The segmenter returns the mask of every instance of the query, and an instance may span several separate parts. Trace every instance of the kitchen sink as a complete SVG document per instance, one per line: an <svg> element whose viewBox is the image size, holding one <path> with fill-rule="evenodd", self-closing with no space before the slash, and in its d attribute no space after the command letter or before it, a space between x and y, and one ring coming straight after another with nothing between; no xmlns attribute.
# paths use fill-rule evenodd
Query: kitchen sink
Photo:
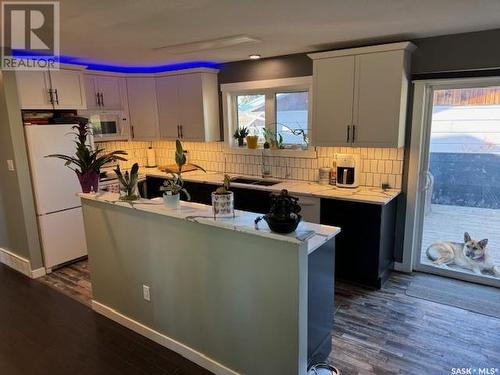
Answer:
<svg viewBox="0 0 500 375"><path fill-rule="evenodd" d="M270 180L256 179L241 177L236 177L232 179L231 178L231 182L251 185L268 186L272 186L280 183L281 181Z"/></svg>

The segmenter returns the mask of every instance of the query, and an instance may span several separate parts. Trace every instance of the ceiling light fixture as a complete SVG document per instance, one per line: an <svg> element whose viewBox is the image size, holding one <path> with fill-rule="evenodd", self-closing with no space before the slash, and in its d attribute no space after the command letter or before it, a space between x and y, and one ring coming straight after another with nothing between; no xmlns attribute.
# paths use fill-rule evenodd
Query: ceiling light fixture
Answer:
<svg viewBox="0 0 500 375"><path fill-rule="evenodd" d="M253 60L257 60L261 58L261 55L259 54L251 54L250 56L249 54L249 59Z"/></svg>
<svg viewBox="0 0 500 375"><path fill-rule="evenodd" d="M212 50L231 47L246 44L251 44L260 42L259 39L246 35L236 35L236 36L192 42L180 44L161 46L153 49L153 50L173 54L184 54L208 50Z"/></svg>

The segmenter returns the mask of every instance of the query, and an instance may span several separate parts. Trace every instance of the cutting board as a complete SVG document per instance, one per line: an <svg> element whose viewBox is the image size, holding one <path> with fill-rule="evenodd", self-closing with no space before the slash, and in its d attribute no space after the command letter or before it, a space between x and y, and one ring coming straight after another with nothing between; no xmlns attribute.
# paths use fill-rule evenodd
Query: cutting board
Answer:
<svg viewBox="0 0 500 375"><path fill-rule="evenodd" d="M197 170L197 168L191 164L188 163L182 166L182 172L188 172ZM172 164L170 165L164 165L159 167L160 170L164 171L168 169L170 170L177 171L178 169L177 165L176 164Z"/></svg>

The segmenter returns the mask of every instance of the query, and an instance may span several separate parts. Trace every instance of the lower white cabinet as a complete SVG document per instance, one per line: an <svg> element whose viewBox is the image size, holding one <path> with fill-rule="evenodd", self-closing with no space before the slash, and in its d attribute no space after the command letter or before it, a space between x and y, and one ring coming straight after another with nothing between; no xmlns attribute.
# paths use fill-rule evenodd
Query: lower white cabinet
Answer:
<svg viewBox="0 0 500 375"><path fill-rule="evenodd" d="M131 131L131 138L137 140L154 140L159 138L158 113L155 78L149 77L135 77L126 79Z"/></svg>

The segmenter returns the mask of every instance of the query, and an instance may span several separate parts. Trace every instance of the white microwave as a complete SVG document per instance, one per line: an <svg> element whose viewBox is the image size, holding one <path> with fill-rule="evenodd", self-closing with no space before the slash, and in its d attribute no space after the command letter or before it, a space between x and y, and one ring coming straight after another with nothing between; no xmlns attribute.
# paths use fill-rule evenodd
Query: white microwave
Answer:
<svg viewBox="0 0 500 375"><path fill-rule="evenodd" d="M124 112L120 111L79 111L80 116L88 118L93 132L94 141L119 140L128 140L130 129L128 117Z"/></svg>

